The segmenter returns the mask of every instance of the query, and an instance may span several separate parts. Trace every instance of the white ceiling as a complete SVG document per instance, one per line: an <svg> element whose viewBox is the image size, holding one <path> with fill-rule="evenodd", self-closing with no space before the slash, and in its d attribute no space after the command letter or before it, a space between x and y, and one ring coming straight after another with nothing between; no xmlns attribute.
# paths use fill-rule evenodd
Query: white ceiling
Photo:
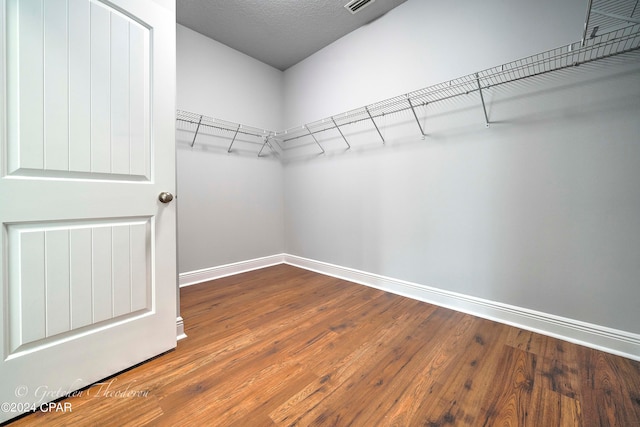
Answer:
<svg viewBox="0 0 640 427"><path fill-rule="evenodd" d="M344 6L350 0L177 0L177 19L178 23L248 55L281 70L286 69L354 30L380 17L407 0L376 0L353 15Z"/></svg>

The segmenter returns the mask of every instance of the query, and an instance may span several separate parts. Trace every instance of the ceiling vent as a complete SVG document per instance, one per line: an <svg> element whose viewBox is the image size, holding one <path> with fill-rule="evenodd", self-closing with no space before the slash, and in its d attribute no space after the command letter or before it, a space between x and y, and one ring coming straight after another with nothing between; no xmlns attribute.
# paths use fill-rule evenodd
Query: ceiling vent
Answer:
<svg viewBox="0 0 640 427"><path fill-rule="evenodd" d="M375 1L376 0L352 0L344 6L347 9L353 14L357 13L358 12Z"/></svg>

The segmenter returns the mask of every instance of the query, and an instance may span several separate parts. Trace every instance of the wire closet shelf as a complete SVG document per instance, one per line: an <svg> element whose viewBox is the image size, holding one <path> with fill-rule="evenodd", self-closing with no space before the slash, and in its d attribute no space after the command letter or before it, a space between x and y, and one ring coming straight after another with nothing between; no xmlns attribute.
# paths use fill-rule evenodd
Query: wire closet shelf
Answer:
<svg viewBox="0 0 640 427"><path fill-rule="evenodd" d="M349 149L350 145L342 130L346 126L362 122L370 122L384 144L385 140L376 122L381 117L411 110L421 134L425 134L415 109L456 97L475 93L479 94L479 104L483 108L486 127L490 125L482 92L490 88L565 69L574 68L580 65L640 50L640 24L634 24L576 42L569 45L550 50L451 80L440 83L309 123L282 131L268 131L183 111L178 111L177 121L197 126L194 138L194 143L200 126L212 127L226 132L231 139L230 150L236 137L240 133L262 138L263 142L259 155L267 145L277 155L271 142L275 142L282 151L297 147L287 143L302 138L311 138L324 154L324 149L316 137L318 133L333 130L337 130Z"/></svg>
<svg viewBox="0 0 640 427"><path fill-rule="evenodd" d="M274 132L269 130L254 127L223 120L203 115L181 110L177 110L177 114L176 119L179 125L178 128L182 130L195 131L190 145L193 147L196 141L199 132L203 129L209 129L214 131L221 136L227 137L231 140L227 150L230 153L238 136L248 136L256 138L256 143L260 144L261 148L257 155L260 157L266 146L274 153L278 153L271 144Z"/></svg>
<svg viewBox="0 0 640 427"><path fill-rule="evenodd" d="M588 38L593 38L599 34L616 30L634 24L640 24L640 0L589 0L586 17L584 25L583 42Z"/></svg>

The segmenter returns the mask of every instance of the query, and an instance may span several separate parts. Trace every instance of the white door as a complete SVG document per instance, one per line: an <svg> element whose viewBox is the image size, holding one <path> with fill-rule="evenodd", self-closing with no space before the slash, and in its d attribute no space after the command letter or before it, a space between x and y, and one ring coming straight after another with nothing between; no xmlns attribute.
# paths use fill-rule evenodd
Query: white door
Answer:
<svg viewBox="0 0 640 427"><path fill-rule="evenodd" d="M176 346L176 308L175 203L160 203L160 192L174 192L175 186L175 3L164 0L0 0L0 234L0 402L5 402L0 413L0 422L17 416L21 410L52 400L170 349Z"/></svg>

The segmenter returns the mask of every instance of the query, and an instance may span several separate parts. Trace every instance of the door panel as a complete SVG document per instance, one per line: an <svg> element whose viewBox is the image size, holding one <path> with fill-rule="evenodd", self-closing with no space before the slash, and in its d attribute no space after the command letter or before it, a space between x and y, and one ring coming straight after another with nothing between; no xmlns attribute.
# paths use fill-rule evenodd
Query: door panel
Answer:
<svg viewBox="0 0 640 427"><path fill-rule="evenodd" d="M10 332L9 358L20 352L42 344L50 344L58 336L71 337L71 332L106 321L117 320L127 315L151 312L151 245L152 226L150 217L134 219L53 223L8 224L8 295L9 299L7 328Z"/></svg>
<svg viewBox="0 0 640 427"><path fill-rule="evenodd" d="M159 0L0 0L0 139L0 397L0 402L43 404L170 349L176 346L176 276L175 203L161 204L157 195L164 191L175 192L175 3ZM19 415L15 412L0 412L0 422ZM59 390L43 400L41 390Z"/></svg>
<svg viewBox="0 0 640 427"><path fill-rule="evenodd" d="M7 152L9 160L8 174L15 176L38 176L102 178L116 173L119 179L149 180L150 148L149 133L150 121L150 29L128 16L102 3L83 0L40 1L9 2L7 16L8 88L18 88L8 96L9 130Z"/></svg>

